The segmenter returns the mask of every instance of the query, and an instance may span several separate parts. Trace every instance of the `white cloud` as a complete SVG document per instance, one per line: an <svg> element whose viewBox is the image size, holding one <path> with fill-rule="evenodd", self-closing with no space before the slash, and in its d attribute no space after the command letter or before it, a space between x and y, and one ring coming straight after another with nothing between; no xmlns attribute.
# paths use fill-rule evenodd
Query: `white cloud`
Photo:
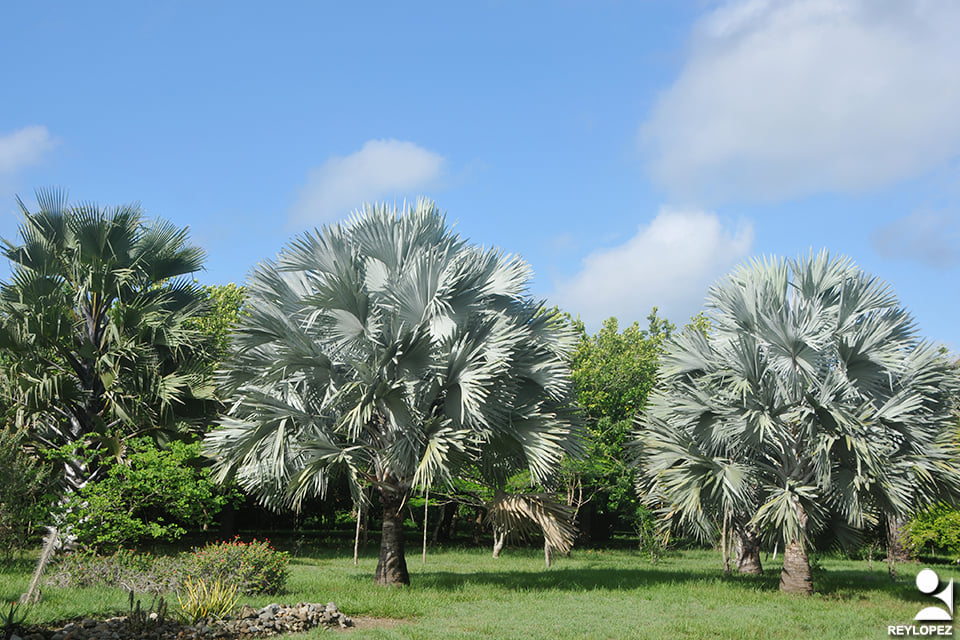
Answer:
<svg viewBox="0 0 960 640"><path fill-rule="evenodd" d="M560 283L550 298L563 309L581 316L591 330L598 328L603 319L614 315L623 323L644 319L655 305L661 316L681 325L701 309L709 286L747 256L753 241L752 225L746 223L733 230L725 229L717 215L708 212L672 210L664 207L649 225L641 226L635 236L619 246L596 252L585 259L580 272L570 280Z"/></svg>
<svg viewBox="0 0 960 640"><path fill-rule="evenodd" d="M349 155L332 157L319 167L309 171L305 185L301 188L296 202L290 212L291 222L298 225L330 222L344 216L364 203L381 198L414 195L411 191L429 187L441 176L446 159L439 154L422 148L411 142L387 139L367 141L359 151Z"/></svg>
<svg viewBox="0 0 960 640"><path fill-rule="evenodd" d="M46 154L55 147L55 142L45 126L28 126L15 131L9 134L0 136L0 176L14 173L26 167L39 163Z"/></svg>
<svg viewBox="0 0 960 640"><path fill-rule="evenodd" d="M956 71L960 53L960 4L952 0L747 0L727 3L701 19L692 33L689 55L676 82L661 94L641 132L640 141L651 153L651 175L675 195L714 202L725 200L773 200L824 191L861 191L915 176L960 154L960 82Z"/></svg>
<svg viewBox="0 0 960 640"><path fill-rule="evenodd" d="M947 269L960 264L960 220L956 215L939 212L918 211L906 217L884 226L873 233L871 239L874 247L881 256L887 258L913 261L937 269Z"/></svg>

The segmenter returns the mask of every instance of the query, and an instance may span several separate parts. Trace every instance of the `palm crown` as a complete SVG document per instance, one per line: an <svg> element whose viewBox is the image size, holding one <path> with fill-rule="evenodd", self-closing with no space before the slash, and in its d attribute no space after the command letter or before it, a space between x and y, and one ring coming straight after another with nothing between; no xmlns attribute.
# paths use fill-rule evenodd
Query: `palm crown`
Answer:
<svg viewBox="0 0 960 640"><path fill-rule="evenodd" d="M0 286L0 342L7 352L3 388L18 409L19 419L32 427L34 434L55 447L87 437L117 452L120 437L138 431L174 428L178 419L178 411L188 399L209 397L212 387L199 362L203 340L186 325L204 309L201 291L182 277L202 268L203 252L187 243L187 231L162 220L146 221L138 204L105 209L92 204L68 205L65 191L48 190L37 192L39 210L33 214L18 200L23 218L18 245L4 239L4 253L14 266L11 281Z"/></svg>
<svg viewBox="0 0 960 640"><path fill-rule="evenodd" d="M565 450L572 447L567 359L575 337L526 293L529 270L520 259L468 244L450 230L434 204L421 200L401 215L386 206L370 206L347 223L302 236L290 244L274 263L263 264L253 273L248 288L247 315L236 332L233 355L222 374L223 387L236 398L221 427L208 437L208 451L217 458L222 476L235 472L241 483L275 505L322 493L332 469L346 469L356 486L369 481L379 487L386 512L391 519L413 487L450 479L464 461L477 461L487 477L498 479L527 466L538 480L547 480Z"/></svg>
<svg viewBox="0 0 960 640"><path fill-rule="evenodd" d="M723 512L743 519L760 532L805 548L810 535L838 519L854 531L866 527L883 514L904 515L924 503L956 495L960 484L954 462L957 451L948 441L958 374L934 347L919 340L914 322L885 284L861 271L848 260L821 253L794 260L768 260L744 266L710 291L712 333L692 331L679 336L664 357L662 388L653 398L638 435L644 489L673 516L707 536Z"/></svg>

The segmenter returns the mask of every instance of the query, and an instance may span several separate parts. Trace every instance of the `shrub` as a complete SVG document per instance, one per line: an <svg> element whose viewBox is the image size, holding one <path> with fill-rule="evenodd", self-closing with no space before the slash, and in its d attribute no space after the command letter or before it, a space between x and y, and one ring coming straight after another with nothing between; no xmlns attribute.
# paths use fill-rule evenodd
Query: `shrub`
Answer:
<svg viewBox="0 0 960 640"><path fill-rule="evenodd" d="M8 560L16 552L21 552L38 544L43 530L42 523L49 523L49 515L56 498L54 490L55 474L51 465L24 450L24 432L16 433L6 427L0 427L0 560Z"/></svg>
<svg viewBox="0 0 960 640"><path fill-rule="evenodd" d="M287 553L274 550L268 541L242 542L239 538L232 541L213 543L173 557L159 556L122 549L108 555L98 555L90 551L77 552L59 557L56 571L47 582L60 587L85 587L98 585L118 587L137 592L154 592L179 590L202 579L212 585L215 581L237 585L239 592L250 595L279 593L284 588L288 575L289 558Z"/></svg>
<svg viewBox="0 0 960 640"><path fill-rule="evenodd" d="M97 555L91 551L83 551L61 556L57 562L57 570L48 582L60 587L78 587L101 586L120 587L133 592L157 592L175 590L183 580L183 557L154 556L148 553L140 553L127 549L121 549L110 555Z"/></svg>
<svg viewBox="0 0 960 640"><path fill-rule="evenodd" d="M238 601L238 587L235 583L228 586L220 580L214 580L209 583L200 578L195 582L189 578L184 581L183 589L184 594L177 593L181 609L181 618L190 625L208 619L220 620L227 616L236 608Z"/></svg>
<svg viewBox="0 0 960 640"><path fill-rule="evenodd" d="M29 606L22 606L19 601L14 601L8 604L0 605L0 634L4 638L8 638L12 636L15 630L23 624L28 613Z"/></svg>
<svg viewBox="0 0 960 640"><path fill-rule="evenodd" d="M960 562L960 510L944 505L936 505L925 510L916 515L909 523L906 530L909 545L914 554L918 554L926 550L946 555L954 562Z"/></svg>
<svg viewBox="0 0 960 640"><path fill-rule="evenodd" d="M188 561L187 572L190 577L216 580L237 585L241 592L248 594L275 594L280 592L286 584L288 573L289 555L285 552L279 552L272 548L269 541L254 541L247 543L235 538L234 540L208 544L204 547L193 551L192 556Z"/></svg>
<svg viewBox="0 0 960 640"><path fill-rule="evenodd" d="M231 497L220 491L210 478L208 470L197 465L200 455L200 443L186 444L174 440L167 449L160 449L148 438L130 440L125 461L111 463L102 479L89 483L71 499L66 510L65 519L77 541L84 546L107 551L149 539L171 541L179 538L186 532L185 525L205 526L213 522L215 516Z"/></svg>

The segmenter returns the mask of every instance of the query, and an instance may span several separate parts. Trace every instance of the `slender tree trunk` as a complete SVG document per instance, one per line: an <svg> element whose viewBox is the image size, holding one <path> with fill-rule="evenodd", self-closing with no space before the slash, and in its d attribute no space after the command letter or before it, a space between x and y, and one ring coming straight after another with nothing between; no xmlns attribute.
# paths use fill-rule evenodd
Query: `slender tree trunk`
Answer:
<svg viewBox="0 0 960 640"><path fill-rule="evenodd" d="M545 565L548 569L552 563L552 556L553 548L547 540L544 541L544 547Z"/></svg>
<svg viewBox="0 0 960 640"><path fill-rule="evenodd" d="M742 574L759 575L763 574L760 555L760 541L755 531L747 528L743 528L737 527L737 556L736 560L738 572Z"/></svg>
<svg viewBox="0 0 960 640"><path fill-rule="evenodd" d="M26 593L22 594L20 601L29 605L40 601L41 596L40 585L40 580L44 571L56 552L56 545L59 539L59 533L58 529L54 527L49 527L48 534L44 539L44 544L32 579Z"/></svg>
<svg viewBox="0 0 960 640"><path fill-rule="evenodd" d="M494 532L493 558L499 558L502 551L505 545L506 531L498 527L495 527Z"/></svg>
<svg viewBox="0 0 960 640"><path fill-rule="evenodd" d="M423 523L422 555L422 561L424 565L426 562L428 529L427 530L428 522L429 494L429 486L428 486L425 493L425 499Z"/></svg>
<svg viewBox="0 0 960 640"><path fill-rule="evenodd" d="M721 533L721 552L724 575L730 575L731 571L728 539L729 519L729 511L725 510L724 515Z"/></svg>
<svg viewBox="0 0 960 640"><path fill-rule="evenodd" d="M405 558L405 550L401 516L400 512L403 507L404 499L404 494L398 487L386 485L380 490L383 509L382 532L379 559L375 575L375 583L381 585L409 585L410 581Z"/></svg>
<svg viewBox="0 0 960 640"><path fill-rule="evenodd" d="M472 533L473 537L473 542L476 546L480 544L483 531L483 527L484 509L477 508L475 512L475 517L473 521Z"/></svg>
<svg viewBox="0 0 960 640"><path fill-rule="evenodd" d="M365 554L369 544L369 532L371 519L370 508L363 512L363 517L361 525L362 533L362 549Z"/></svg>
<svg viewBox="0 0 960 640"><path fill-rule="evenodd" d="M354 554L354 566L358 565L360 535L362 514L362 503L357 503L357 518L355 535Z"/></svg>
<svg viewBox="0 0 960 640"><path fill-rule="evenodd" d="M781 592L805 595L811 595L813 591L812 578L807 551L802 541L793 541L786 545L784 552L783 565L780 581L780 588Z"/></svg>

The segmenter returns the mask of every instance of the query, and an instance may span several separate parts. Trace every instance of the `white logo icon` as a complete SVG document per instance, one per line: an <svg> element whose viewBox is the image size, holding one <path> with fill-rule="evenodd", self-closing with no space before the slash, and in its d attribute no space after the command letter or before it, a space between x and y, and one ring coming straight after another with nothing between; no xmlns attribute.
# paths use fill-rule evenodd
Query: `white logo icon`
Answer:
<svg viewBox="0 0 960 640"><path fill-rule="evenodd" d="M934 593L940 585L939 575L931 569L924 569L916 576L916 584L919 591L938 599L947 605L949 612L938 606L933 606L922 609L915 617L915 621L952 621L954 610L954 582L952 578L944 589L938 593Z"/></svg>

